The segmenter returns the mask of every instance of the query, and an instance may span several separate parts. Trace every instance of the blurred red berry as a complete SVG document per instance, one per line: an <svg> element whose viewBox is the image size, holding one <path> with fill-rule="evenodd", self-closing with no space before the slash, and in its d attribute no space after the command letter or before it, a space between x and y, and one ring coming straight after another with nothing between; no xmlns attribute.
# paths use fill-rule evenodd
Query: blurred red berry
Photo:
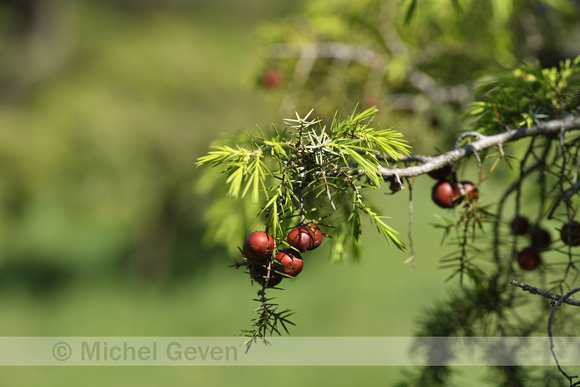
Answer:
<svg viewBox="0 0 580 387"><path fill-rule="evenodd" d="M561 240L566 244L570 246L580 246L580 223L576 222L577 221L573 221L563 225L560 231Z"/></svg>
<svg viewBox="0 0 580 387"><path fill-rule="evenodd" d="M519 217L514 218L510 225L513 233L515 235L524 235L528 233L529 227L529 222L527 218L522 216L517 216Z"/></svg>
<svg viewBox="0 0 580 387"><path fill-rule="evenodd" d="M440 181L433 187L432 192L432 199L439 207L444 208L452 208L459 204L462 200L461 193L458 184L453 184L447 181Z"/></svg>
<svg viewBox="0 0 580 387"><path fill-rule="evenodd" d="M532 243L534 247L540 250L548 248L551 243L551 237L550 233L546 230L542 228L537 228L532 234Z"/></svg>
<svg viewBox="0 0 580 387"><path fill-rule="evenodd" d="M468 200L475 199L477 198L479 193L478 189L472 182L466 181L459 182L462 186L465 196Z"/></svg>
<svg viewBox="0 0 580 387"><path fill-rule="evenodd" d="M439 180L445 179L447 177L453 172L453 165L446 165L438 169L428 172L428 176L429 176L434 179Z"/></svg>
<svg viewBox="0 0 580 387"><path fill-rule="evenodd" d="M266 87L272 89L274 89L280 87L283 81L283 76L279 69L273 68L268 70L263 74L262 79L262 84Z"/></svg>
<svg viewBox="0 0 580 387"><path fill-rule="evenodd" d="M527 247L518 253L518 257L517 258L519 266L524 270L534 270L542 263L539 252L533 247Z"/></svg>

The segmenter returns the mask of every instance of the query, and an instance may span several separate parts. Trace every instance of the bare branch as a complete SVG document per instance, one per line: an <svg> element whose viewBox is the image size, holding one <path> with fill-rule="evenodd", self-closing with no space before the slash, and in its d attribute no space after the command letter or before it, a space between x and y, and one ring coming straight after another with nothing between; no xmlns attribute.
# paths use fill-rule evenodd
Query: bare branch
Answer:
<svg viewBox="0 0 580 387"><path fill-rule="evenodd" d="M552 328L553 321L557 310L561 303L566 303L572 295L580 291L580 288L576 288L571 290L563 296L560 296L557 302L553 305L548 321L548 335L550 339L550 350L558 368L559 372L569 380L571 386L578 386L578 382L574 384L573 380L578 378L578 376L571 376L566 373L561 366L559 361L554 350L555 347L553 339Z"/></svg>
<svg viewBox="0 0 580 387"><path fill-rule="evenodd" d="M294 91L286 95L280 107L281 112L290 112L294 106L295 106L301 92L309 76L316 58L315 54L313 52L316 48L308 46L301 51L298 63L295 68L292 80L294 87Z"/></svg>
<svg viewBox="0 0 580 387"><path fill-rule="evenodd" d="M455 103L463 103L472 97L472 89L466 85L447 86L441 86L427 74L417 70L414 70L407 73L407 80L416 88L427 95L431 100L440 102Z"/></svg>
<svg viewBox="0 0 580 387"><path fill-rule="evenodd" d="M421 157L426 160L423 164L419 165L402 168L397 168L381 167L380 174L384 177L389 177L393 176L406 177L418 176L440 168L446 165L455 163L459 160L480 151L496 146L500 146L505 143L512 142L527 137L559 133L562 128L566 131L580 129L580 116L570 116L560 120L546 121L530 128L522 128L508 131L498 134L490 136L484 136L475 142L434 157L418 156L414 156L410 159L421 161ZM400 161L412 161L408 159L404 158Z"/></svg>
<svg viewBox="0 0 580 387"><path fill-rule="evenodd" d="M389 55L361 46L357 46L339 42L325 42L321 43L295 44L285 43L274 45L272 56L279 59L290 58L299 58L299 62L311 64L318 59L332 59L348 63L354 61L370 68L373 76L367 81L373 81L384 74ZM428 96L431 100L443 103L464 103L472 98L471 85L442 86L427 74L414 68L406 71L406 79L414 88ZM392 51L399 53L402 49L399 43L396 47L389 46Z"/></svg>
<svg viewBox="0 0 580 387"><path fill-rule="evenodd" d="M535 295L539 295L543 297L554 301L558 301L562 299L561 295L549 292L514 280L510 280L510 284L521 288L522 290L530 293ZM573 299L568 298L564 298L562 302L575 306L580 306L580 301Z"/></svg>
<svg viewBox="0 0 580 387"><path fill-rule="evenodd" d="M370 67L378 67L383 65L383 61L381 55L375 51L364 47L351 45L338 42L326 42L328 43L308 44L279 44L274 47L274 52L273 56L279 58L294 58L298 56L304 58L315 60L321 58L325 58L336 59L348 62L355 61Z"/></svg>
<svg viewBox="0 0 580 387"><path fill-rule="evenodd" d="M479 140L483 139L487 136L482 135L481 133L475 132L466 132L462 134L457 138L457 139L454 146L454 149L458 148L461 143L465 138L470 137L474 137L478 139Z"/></svg>

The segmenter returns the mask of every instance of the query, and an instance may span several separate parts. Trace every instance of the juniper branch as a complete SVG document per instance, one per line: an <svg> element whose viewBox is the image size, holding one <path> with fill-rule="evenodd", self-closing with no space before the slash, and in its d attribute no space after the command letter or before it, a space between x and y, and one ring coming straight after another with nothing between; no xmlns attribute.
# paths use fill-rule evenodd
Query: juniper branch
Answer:
<svg viewBox="0 0 580 387"><path fill-rule="evenodd" d="M440 168L446 165L455 163L459 160L480 151L524 138L533 136L557 134L561 130L568 131L580 129L580 116L571 115L563 119L547 121L528 128L523 128L511 130L494 135L488 136L482 135L480 139L464 146L457 148L440 155L432 157L424 156L417 156L401 157L400 162L417 161L425 160L422 164L401 168L394 168L381 166L379 171L382 176L386 178L393 176L408 177L419 176ZM359 174L365 174L359 170Z"/></svg>

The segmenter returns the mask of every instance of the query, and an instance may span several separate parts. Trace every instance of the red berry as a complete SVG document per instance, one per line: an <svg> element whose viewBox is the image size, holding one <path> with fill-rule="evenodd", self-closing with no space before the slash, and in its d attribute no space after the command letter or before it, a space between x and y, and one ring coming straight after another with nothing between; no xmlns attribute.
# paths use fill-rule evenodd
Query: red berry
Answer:
<svg viewBox="0 0 580 387"><path fill-rule="evenodd" d="M540 250L548 248L551 243L551 237L550 233L546 230L542 228L537 228L532 234L532 242L535 248L539 249Z"/></svg>
<svg viewBox="0 0 580 387"><path fill-rule="evenodd" d="M428 175L432 178L437 180L441 180L444 179L452 173L453 169L453 165L446 165L438 169L428 172Z"/></svg>
<svg viewBox="0 0 580 387"><path fill-rule="evenodd" d="M282 74L278 69L274 68L272 68L265 72L262 77L262 82L265 87L272 89L279 88L282 83L283 79L283 75Z"/></svg>
<svg viewBox="0 0 580 387"><path fill-rule="evenodd" d="M517 216L511 223L511 228L514 235L524 235L528 233L529 228L529 224L528 219L522 216Z"/></svg>
<svg viewBox="0 0 580 387"><path fill-rule="evenodd" d="M303 261L301 255L297 252L291 248L286 248L281 250L276 254L275 259L281 264L276 267L277 271L285 275L290 277L294 277L299 274L302 270L303 266Z"/></svg>
<svg viewBox="0 0 580 387"><path fill-rule="evenodd" d="M440 181L433 187L432 194L432 199L439 207L446 208L452 208L459 204L462 200L461 193L458 184L453 184L447 181Z"/></svg>
<svg viewBox="0 0 580 387"><path fill-rule="evenodd" d="M267 288L275 287L277 285L283 280L283 276L275 272L273 267L270 272L270 276L268 279L268 269L262 265L256 264L252 264L250 267L250 274L252 279L261 285Z"/></svg>
<svg viewBox="0 0 580 387"><path fill-rule="evenodd" d="M560 236L562 241L566 244L570 246L580 246L580 222L572 221L563 225L560 231Z"/></svg>
<svg viewBox="0 0 580 387"><path fill-rule="evenodd" d="M275 242L273 238L267 233L263 231L255 231L248 236L244 244L243 251L244 256L248 259L258 262L264 262L268 261L275 249Z"/></svg>
<svg viewBox="0 0 580 387"><path fill-rule="evenodd" d="M308 226L313 235L313 241L311 250L315 249L315 248L319 247L322 242L323 239L323 235L321 231L318 227L318 226L312 223L309 223Z"/></svg>
<svg viewBox="0 0 580 387"><path fill-rule="evenodd" d="M295 227L289 232L287 236L287 240L288 244L296 249L301 252L312 250L318 247L322 242L323 237L322 233L318 227L314 223L310 223L306 226L299 226Z"/></svg>
<svg viewBox="0 0 580 387"><path fill-rule="evenodd" d="M463 181L459 183L462 185L462 186L465 196L468 200L475 199L478 197L479 192L477 187L472 183L468 181Z"/></svg>
<svg viewBox="0 0 580 387"><path fill-rule="evenodd" d="M539 252L533 247L527 247L518 253L518 258L517 256L519 266L524 270L534 270L542 263Z"/></svg>
<svg viewBox="0 0 580 387"><path fill-rule="evenodd" d="M314 235L310 229L306 226L297 226L290 231L287 236L287 240L288 244L296 249L301 252L304 252L312 249L313 243Z"/></svg>

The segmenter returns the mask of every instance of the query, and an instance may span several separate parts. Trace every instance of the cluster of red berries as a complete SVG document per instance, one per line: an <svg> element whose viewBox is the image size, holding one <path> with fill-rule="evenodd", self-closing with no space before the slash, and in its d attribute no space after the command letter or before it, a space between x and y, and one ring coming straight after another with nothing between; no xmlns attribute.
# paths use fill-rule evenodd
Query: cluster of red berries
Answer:
<svg viewBox="0 0 580 387"><path fill-rule="evenodd" d="M511 229L513 234L519 236L527 235L531 237L532 245L525 248L519 252L517 258L519 266L525 270L535 270L542 262L540 252L548 248L551 243L551 234L546 230L539 227L531 228L528 219L522 216L517 216L511 223ZM570 246L580 246L580 223L572 221L564 224L560 230L560 238L563 243Z"/></svg>
<svg viewBox="0 0 580 387"><path fill-rule="evenodd" d="M290 247L277 250L276 243L274 239L266 232L262 231L255 231L248 236L243 247L243 255L248 260L250 273L252 279L264 287L274 287L280 283L283 278L294 277L298 275L303 269L303 261L301 253L315 249L322 243L323 235L317 225L310 223L307 225L300 225L293 228L287 235L287 241ZM272 256L275 251L276 253L272 262Z"/></svg>
<svg viewBox="0 0 580 387"><path fill-rule="evenodd" d="M466 181L457 182L447 180L448 176L452 174L453 170L453 165L447 165L443 167L428 173L428 175L438 181L432 189L432 199L439 207L448 209L456 206L463 202L463 200L467 198L469 200L477 198L479 193L478 189L472 182Z"/></svg>

